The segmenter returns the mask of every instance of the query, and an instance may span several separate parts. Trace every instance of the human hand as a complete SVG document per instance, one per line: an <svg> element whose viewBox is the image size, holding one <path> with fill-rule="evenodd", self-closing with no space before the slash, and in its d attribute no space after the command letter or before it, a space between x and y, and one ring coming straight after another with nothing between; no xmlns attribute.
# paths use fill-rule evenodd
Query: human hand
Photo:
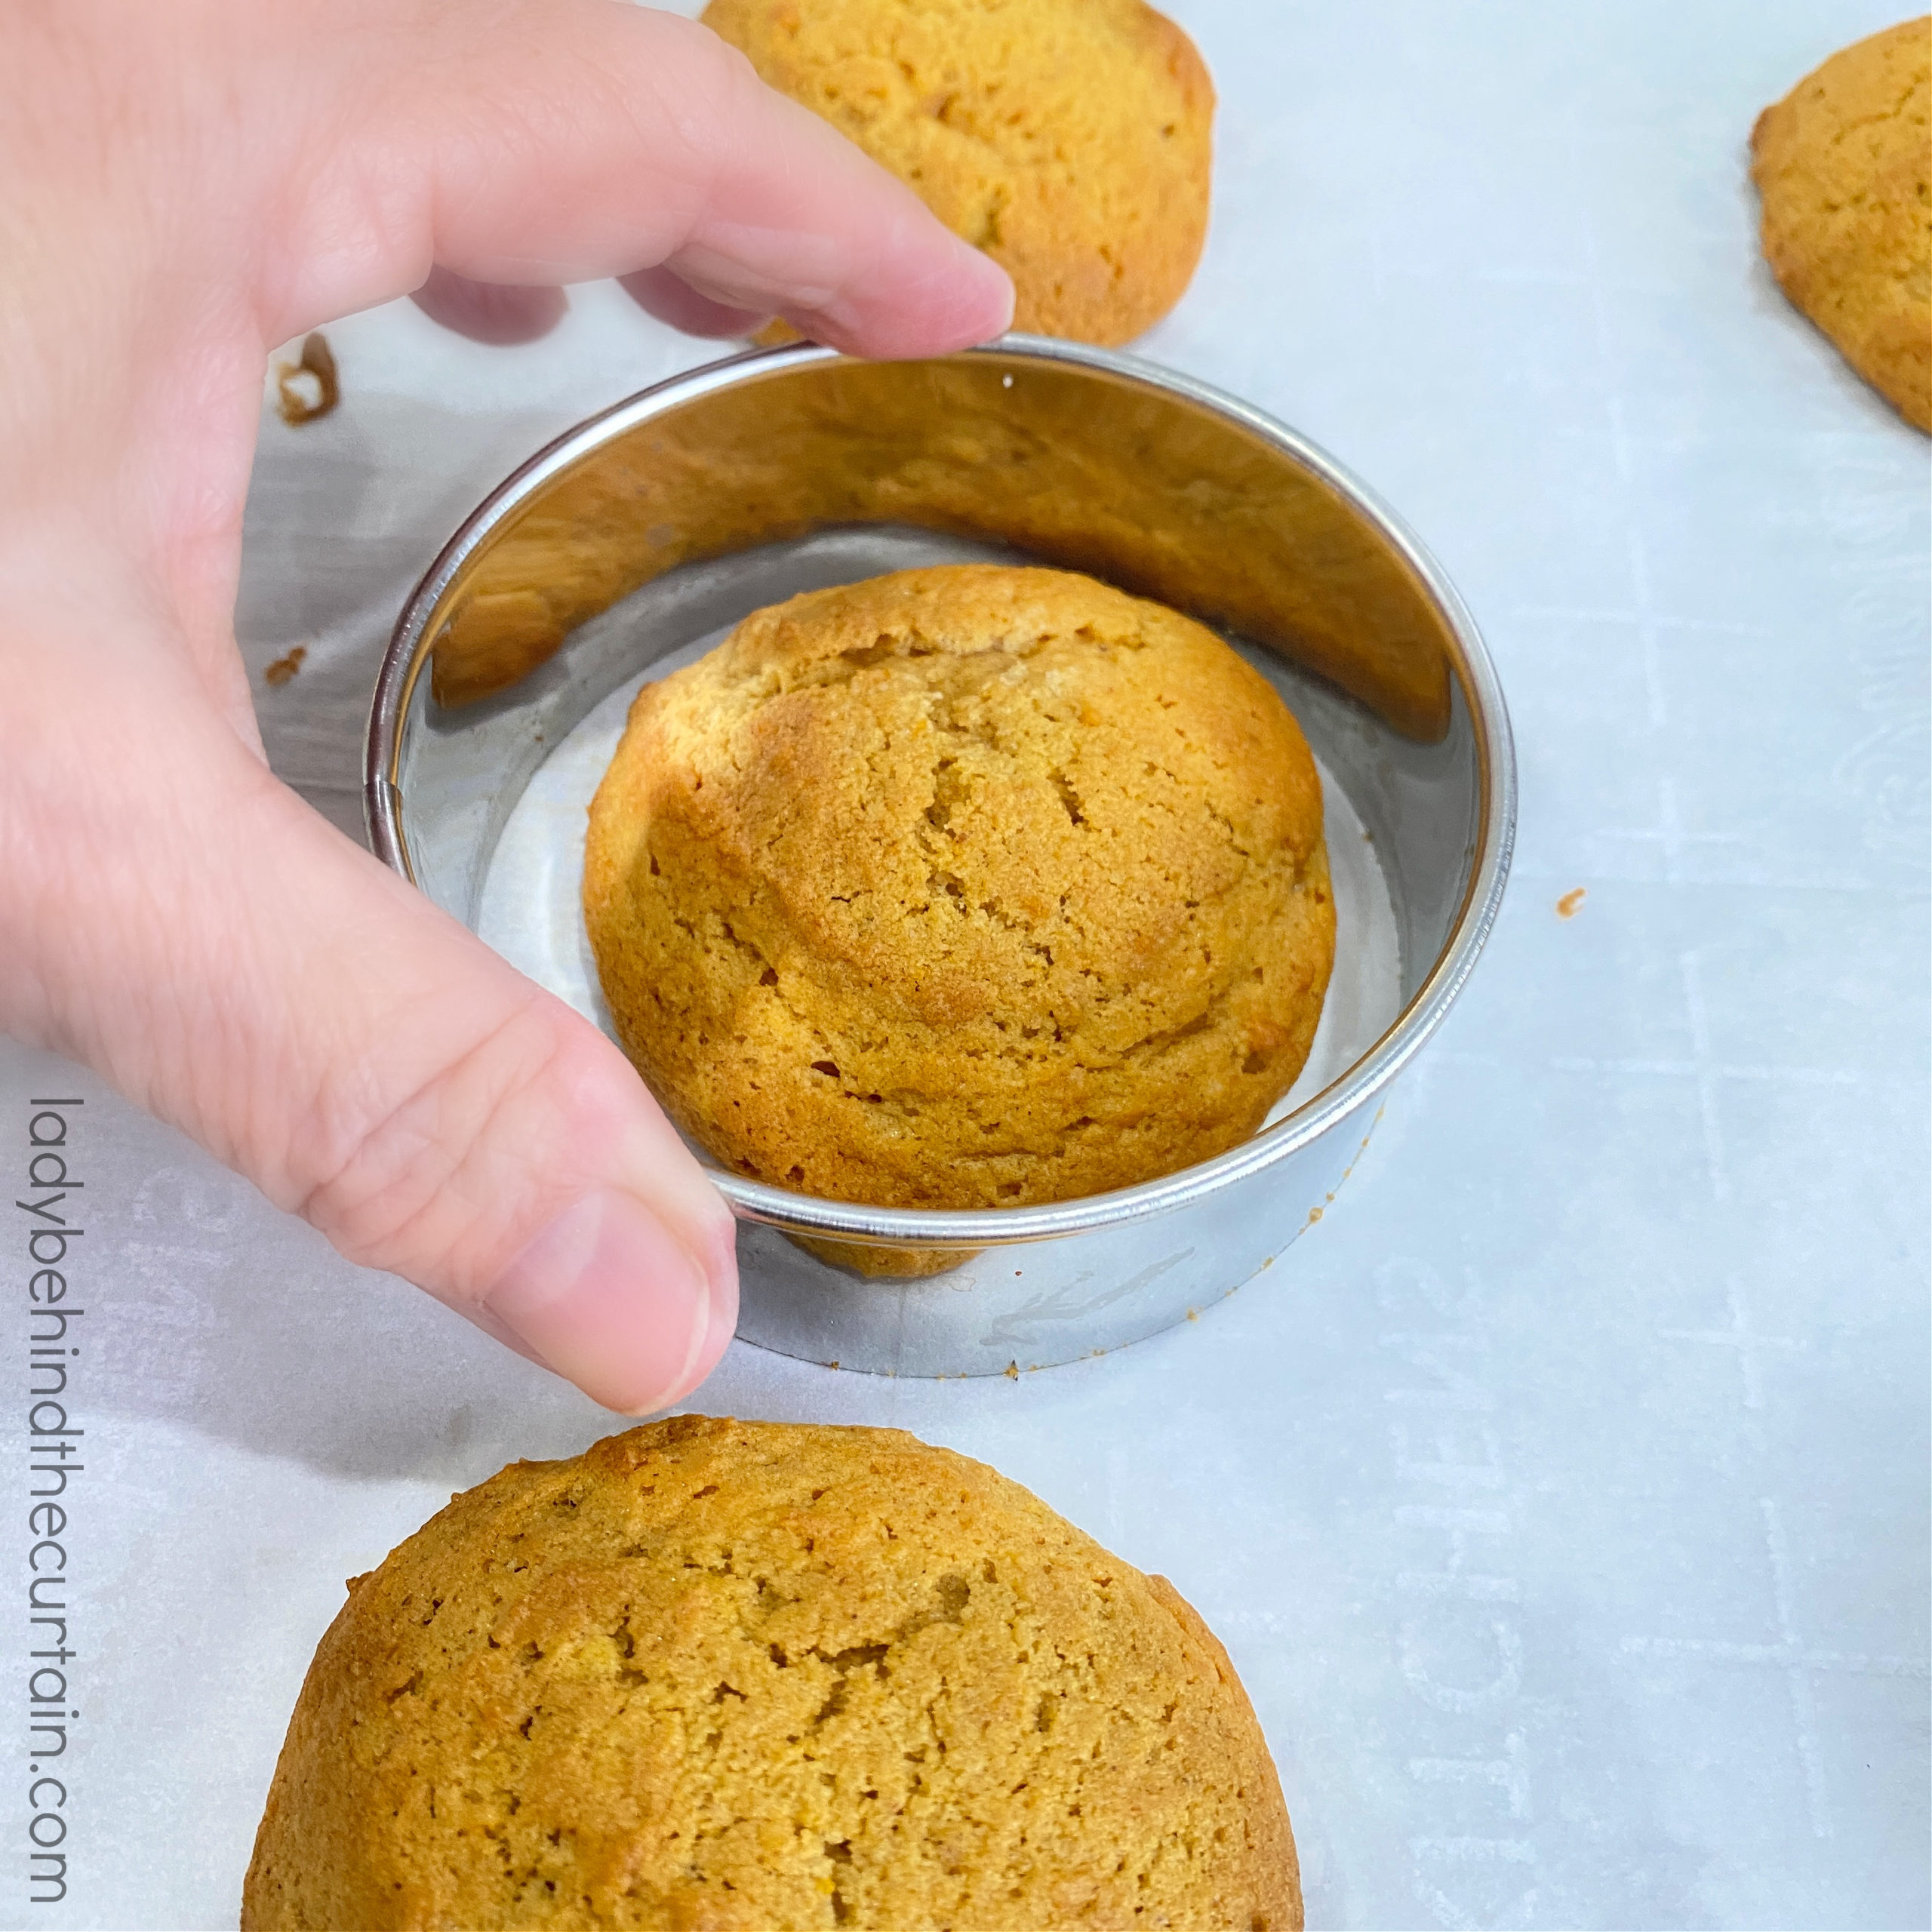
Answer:
<svg viewBox="0 0 1932 1932"><path fill-rule="evenodd" d="M312 812L267 771L232 627L242 512L269 348L345 313L415 289L429 312L486 338L522 339L556 318L558 282L613 274L680 327L726 333L776 312L817 339L866 355L934 354L996 334L1011 312L1004 275L931 219L913 195L804 110L761 87L743 60L697 25L607 0L343 0L321 11L285 0L179 0L168 7L0 2L0 1026L81 1060L318 1227L352 1261L395 1271L613 1407L647 1412L687 1394L722 1353L735 1321L737 1287L730 1215L616 1047Z"/></svg>

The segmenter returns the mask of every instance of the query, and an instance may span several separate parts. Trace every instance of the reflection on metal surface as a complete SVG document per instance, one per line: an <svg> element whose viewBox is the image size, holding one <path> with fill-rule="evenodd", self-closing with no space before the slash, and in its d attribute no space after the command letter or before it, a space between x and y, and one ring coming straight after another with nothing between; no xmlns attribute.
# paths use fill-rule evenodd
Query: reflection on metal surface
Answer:
<svg viewBox="0 0 1932 1932"><path fill-rule="evenodd" d="M433 651L433 694L448 708L499 692L549 659L577 626L676 565L831 525L894 523L1004 540L1047 561L1085 571L1241 632L1337 684L1408 737L1431 740L1447 728L1451 661L1446 624L1412 566L1374 520L1318 471L1240 419L1130 372L1002 348L926 363L865 364L807 352L685 401L589 449L523 503L456 592Z"/></svg>

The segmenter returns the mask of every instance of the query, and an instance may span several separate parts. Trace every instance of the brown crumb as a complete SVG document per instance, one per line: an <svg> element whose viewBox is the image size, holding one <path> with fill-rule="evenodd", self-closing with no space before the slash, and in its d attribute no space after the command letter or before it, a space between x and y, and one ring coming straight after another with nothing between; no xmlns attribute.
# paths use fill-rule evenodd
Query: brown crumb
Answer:
<svg viewBox="0 0 1932 1932"><path fill-rule="evenodd" d="M1003 1373L1006 1378L1017 1381L1019 1373L1017 1360L1010 1362Z"/></svg>
<svg viewBox="0 0 1932 1932"><path fill-rule="evenodd" d="M297 362L278 362L275 372L278 393L278 409L285 423L297 426L327 415L336 408L341 396L336 361L324 335L317 331L306 337ZM312 379L315 393L312 401L304 377Z"/></svg>
<svg viewBox="0 0 1932 1932"><path fill-rule="evenodd" d="M1586 896L1586 888L1580 887L1566 892L1556 901L1555 909L1558 916L1566 920L1574 918Z"/></svg>
<svg viewBox="0 0 1932 1932"><path fill-rule="evenodd" d="M264 672L265 682L272 688L278 688L291 681L300 669L307 654L306 645L296 645L285 655L270 663Z"/></svg>

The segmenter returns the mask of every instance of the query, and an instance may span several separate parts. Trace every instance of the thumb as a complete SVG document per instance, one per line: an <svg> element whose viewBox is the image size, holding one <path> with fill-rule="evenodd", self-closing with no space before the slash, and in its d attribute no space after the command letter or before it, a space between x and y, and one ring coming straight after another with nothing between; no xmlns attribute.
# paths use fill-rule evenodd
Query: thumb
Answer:
<svg viewBox="0 0 1932 1932"><path fill-rule="evenodd" d="M178 1125L360 1263L397 1272L614 1409L641 1414L669 1405L695 1387L722 1354L736 1321L737 1282L730 1214L617 1048L306 807L251 755L172 651L102 649L99 636L54 639L15 655L20 683L0 731L0 951L11 962L0 995L0 1023L94 1065L137 1103ZM84 652L94 663L84 703L72 688Z"/></svg>

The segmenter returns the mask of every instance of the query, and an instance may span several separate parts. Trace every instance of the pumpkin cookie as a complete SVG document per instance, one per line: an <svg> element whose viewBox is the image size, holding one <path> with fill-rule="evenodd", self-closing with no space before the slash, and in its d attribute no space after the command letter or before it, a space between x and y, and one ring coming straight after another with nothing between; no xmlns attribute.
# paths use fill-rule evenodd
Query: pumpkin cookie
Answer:
<svg viewBox="0 0 1932 1932"><path fill-rule="evenodd" d="M746 54L765 82L811 108L914 189L943 221L1006 267L1017 286L1016 328L1109 345L1127 343L1166 314L1186 289L1204 245L1208 212L1214 89L1196 50L1179 26L1137 0L710 0L703 21Z"/></svg>
<svg viewBox="0 0 1932 1932"><path fill-rule="evenodd" d="M1762 199L1762 250L1787 296L1829 337L1854 370L1919 429L1932 432L1932 18L1907 22L1840 51L1760 117L1752 132L1753 174Z"/></svg>
<svg viewBox="0 0 1932 1932"><path fill-rule="evenodd" d="M1133 1184L1220 1153L1254 1133L1307 1058L1329 978L1335 941L1318 779L1306 740L1272 685L1223 641L1192 620L1071 572L971 565L911 571L801 596L750 616L706 659L642 690L591 811L583 895L588 930L620 1038L679 1125L731 1168L784 1187L875 1206L987 1208L1067 1198Z"/></svg>
<svg viewBox="0 0 1932 1932"><path fill-rule="evenodd" d="M1303 1923L1291 1825L1261 1731L1223 1647L1165 1580L1134 1571L992 1469L896 1431L677 1418L608 1438L573 1461L517 1463L462 1496L362 1578L320 1644L292 1718L244 1887L242 1932L478 1932L546 1927L985 1932L1020 1927L1162 1925L1214 1932L1295 1932Z"/></svg>

